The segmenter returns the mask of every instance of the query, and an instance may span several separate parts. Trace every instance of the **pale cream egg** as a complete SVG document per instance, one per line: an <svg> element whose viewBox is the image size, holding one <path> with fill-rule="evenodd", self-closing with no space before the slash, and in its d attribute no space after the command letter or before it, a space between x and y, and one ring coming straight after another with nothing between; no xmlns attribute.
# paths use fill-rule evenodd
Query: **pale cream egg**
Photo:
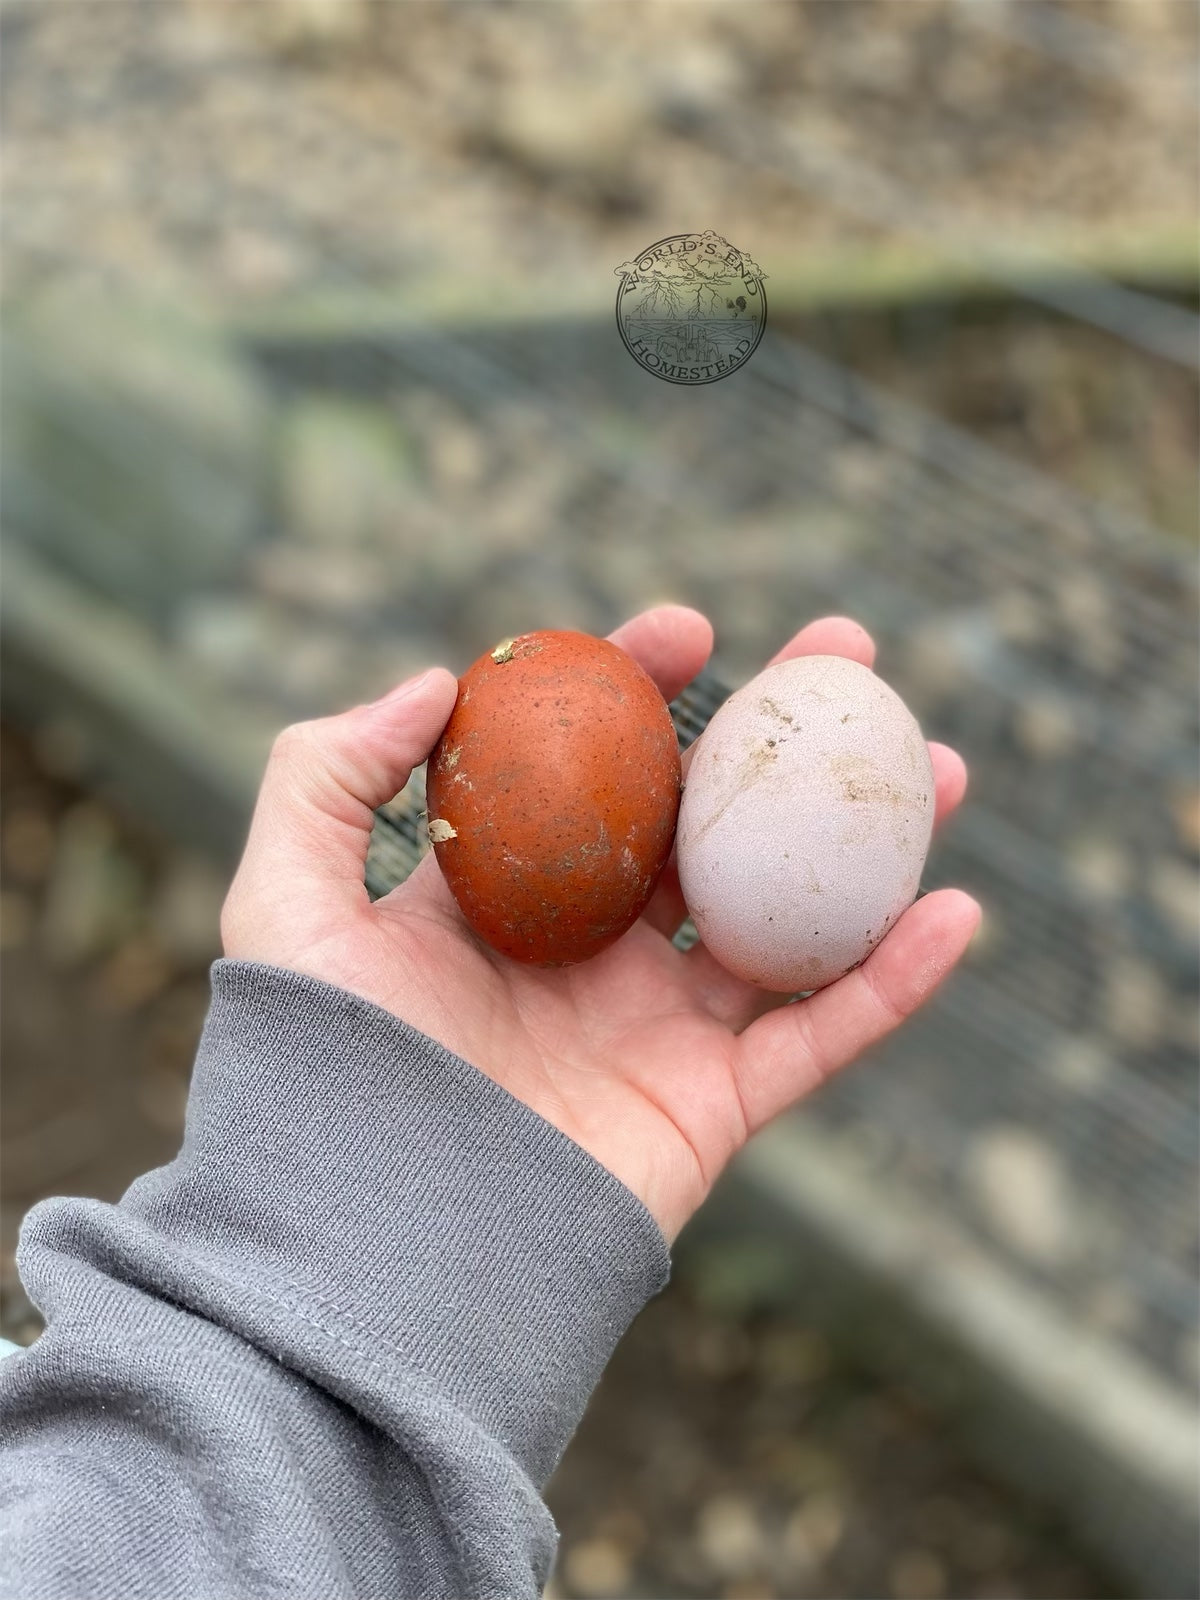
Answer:
<svg viewBox="0 0 1200 1600"><path fill-rule="evenodd" d="M934 814L934 778L928 750L916 720L897 694L868 668L839 656L807 656L770 666L728 700L713 717L692 756L678 822L677 857L683 895L704 944L727 970L770 991L801 992L822 988L861 962L915 899L929 846Z"/></svg>

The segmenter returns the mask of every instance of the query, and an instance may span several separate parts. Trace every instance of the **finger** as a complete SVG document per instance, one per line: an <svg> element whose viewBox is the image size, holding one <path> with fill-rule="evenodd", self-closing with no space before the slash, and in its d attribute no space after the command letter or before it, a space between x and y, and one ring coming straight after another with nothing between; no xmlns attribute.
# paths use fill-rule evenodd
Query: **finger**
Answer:
<svg viewBox="0 0 1200 1600"><path fill-rule="evenodd" d="M951 747L931 741L928 747L935 780L935 828L945 822L961 803L965 795L968 783L967 769L962 757Z"/></svg>
<svg viewBox="0 0 1200 1600"><path fill-rule="evenodd" d="M830 654L841 655L870 667L875 657L874 641L861 625L848 618L832 617L815 620L799 631L771 660L767 665L809 654ZM651 926L668 938L673 937L687 915L679 883L674 851L670 858L644 916ZM685 778L695 745L683 755L683 771Z"/></svg>
<svg viewBox="0 0 1200 1600"><path fill-rule="evenodd" d="M670 604L657 606L634 617L609 635L610 640L631 655L647 672L668 702L674 699L701 670L709 659L713 644L712 624L701 613L685 606Z"/></svg>
<svg viewBox="0 0 1200 1600"><path fill-rule="evenodd" d="M962 957L979 923L980 907L968 894L953 889L937 891L916 902L862 965L808 999L770 1011L739 1034L734 1065L750 1133L806 1095L885 1036L923 1005Z"/></svg>
<svg viewBox="0 0 1200 1600"><path fill-rule="evenodd" d="M766 665L771 666L783 661L809 655L837 655L856 661L867 667L873 667L876 651L875 644L869 633L858 623L850 618L835 616L815 620L796 633L771 659Z"/></svg>
<svg viewBox="0 0 1200 1600"><path fill-rule="evenodd" d="M270 755L235 884L250 877L265 886L301 878L339 884L363 896L363 871L374 810L405 787L413 767L426 758L450 716L457 694L457 681L447 669L435 668L403 684L378 701L332 717L296 724L280 733Z"/></svg>

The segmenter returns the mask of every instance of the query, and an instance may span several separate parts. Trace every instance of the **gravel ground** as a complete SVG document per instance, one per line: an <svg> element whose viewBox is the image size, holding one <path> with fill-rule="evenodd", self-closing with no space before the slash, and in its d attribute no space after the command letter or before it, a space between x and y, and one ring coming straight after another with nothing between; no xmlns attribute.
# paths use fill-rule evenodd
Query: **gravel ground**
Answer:
<svg viewBox="0 0 1200 1600"><path fill-rule="evenodd" d="M1017 1597L1094 1600L1120 1591L1076 1548L1065 1530L963 1462L942 1424L900 1387L857 1369L801 1320L768 1312L737 1320L697 1299L684 1281L648 1308L616 1355L548 1497L565 1539L553 1591L571 1597L727 1596L731 1600L868 1597L901 1600L1012 1600Z"/></svg>
<svg viewBox="0 0 1200 1600"><path fill-rule="evenodd" d="M564 1541L552 1595L611 1600L621 1596L838 1597L982 1600L1100 1600L1121 1592L1050 1520L962 1460L946 1427L896 1384L863 1372L798 1318L765 1311L737 1318L689 1280L685 1260L681 1279L640 1318L612 1364L549 1494ZM204 1009L222 882L212 868L134 827L73 777L70 749L3 730L0 926L3 945L3 1252L0 1330L23 1343L36 1336L38 1322L16 1281L11 1257L17 1223L26 1208L47 1191L115 1198L136 1174L169 1158L177 1146L188 1071Z"/></svg>
<svg viewBox="0 0 1200 1600"><path fill-rule="evenodd" d="M318 292L363 293L378 285L433 299L443 278L463 282L485 316L497 282L521 282L552 303L569 283L590 313L612 300L612 269L678 217L705 218L767 265L769 291L792 271L829 256L828 300L879 248L910 240L911 231L848 208L846 182L798 188L770 168L775 137L763 135L759 162L722 153L720 129L753 115L802 139L805 150L868 166L901 193L901 216L949 216L955 240L978 231L986 244L1103 228L1121 249L1162 229L1194 229L1200 168L1188 63L1197 50L1196 10L1171 0L1077 0L1054 8L1082 31L1062 56L970 21L971 7L936 0L745 3L732 12L705 4L402 4L288 0L243 7L203 0L157 5L10 2L4 6L5 278L10 300L70 284L230 314L269 314ZM809 319L802 331L820 346L1031 461L1191 538L1195 527L1195 399L1186 375L1139 360L1112 338L1037 318L959 328L959 314L925 308L895 327L885 318ZM672 118L690 106L717 128L715 151L674 130ZM1113 470L1113 447L1133 435L1141 470ZM1097 52L1121 70L1084 70Z"/></svg>
<svg viewBox="0 0 1200 1600"><path fill-rule="evenodd" d="M872 245L893 229L847 207L846 195L793 185L768 168L703 148L673 127L680 115L755 115L800 137L807 151L871 164L919 208L928 201L993 237L1026 227L1062 235L1095 221L1133 231L1193 216L1197 174L1188 63L1196 48L1196 11L1168 0L1123 0L1055 7L1103 34L1122 70L1099 74L971 23L969 9L935 0L839 0L839 4L647 5L387 5L344 0L283 0L249 8L192 0L147 9L118 0L101 5L5 6L6 182L11 286L65 272L190 295L263 298L327 282L339 270L367 279L426 278L482 255L495 273L586 272L597 253L615 267L638 234L703 202L704 212L760 261L835 244Z"/></svg>

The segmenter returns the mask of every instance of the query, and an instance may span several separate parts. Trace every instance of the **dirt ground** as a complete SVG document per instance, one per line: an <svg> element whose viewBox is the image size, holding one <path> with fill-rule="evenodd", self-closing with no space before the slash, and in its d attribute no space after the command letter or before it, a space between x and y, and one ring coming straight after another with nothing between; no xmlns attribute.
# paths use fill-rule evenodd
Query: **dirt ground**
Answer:
<svg viewBox="0 0 1200 1600"><path fill-rule="evenodd" d="M683 1263L675 1284L647 1309L621 1347L549 1492L563 1543L551 1593L560 1597L773 1596L1098 1600L1121 1592L1045 1515L974 1470L938 1421L893 1382L866 1373L800 1320L777 1312L739 1318L711 1301ZM206 967L215 950L222 874L136 827L80 784L69 745L53 733L33 739L6 727L2 744L3 1126L3 1333L25 1343L35 1338L40 1322L17 1282L12 1254L21 1215L40 1195L67 1191L115 1199L136 1174L169 1158L178 1144L191 1058L207 1000Z"/></svg>

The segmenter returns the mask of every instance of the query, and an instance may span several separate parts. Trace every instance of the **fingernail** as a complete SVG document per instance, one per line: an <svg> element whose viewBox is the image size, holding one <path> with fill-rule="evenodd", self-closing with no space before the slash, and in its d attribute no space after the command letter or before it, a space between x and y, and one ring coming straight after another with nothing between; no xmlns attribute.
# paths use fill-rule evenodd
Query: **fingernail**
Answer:
<svg viewBox="0 0 1200 1600"><path fill-rule="evenodd" d="M374 702L375 706L393 703L403 700L419 692L432 676L434 669L428 669L422 673L401 683Z"/></svg>

